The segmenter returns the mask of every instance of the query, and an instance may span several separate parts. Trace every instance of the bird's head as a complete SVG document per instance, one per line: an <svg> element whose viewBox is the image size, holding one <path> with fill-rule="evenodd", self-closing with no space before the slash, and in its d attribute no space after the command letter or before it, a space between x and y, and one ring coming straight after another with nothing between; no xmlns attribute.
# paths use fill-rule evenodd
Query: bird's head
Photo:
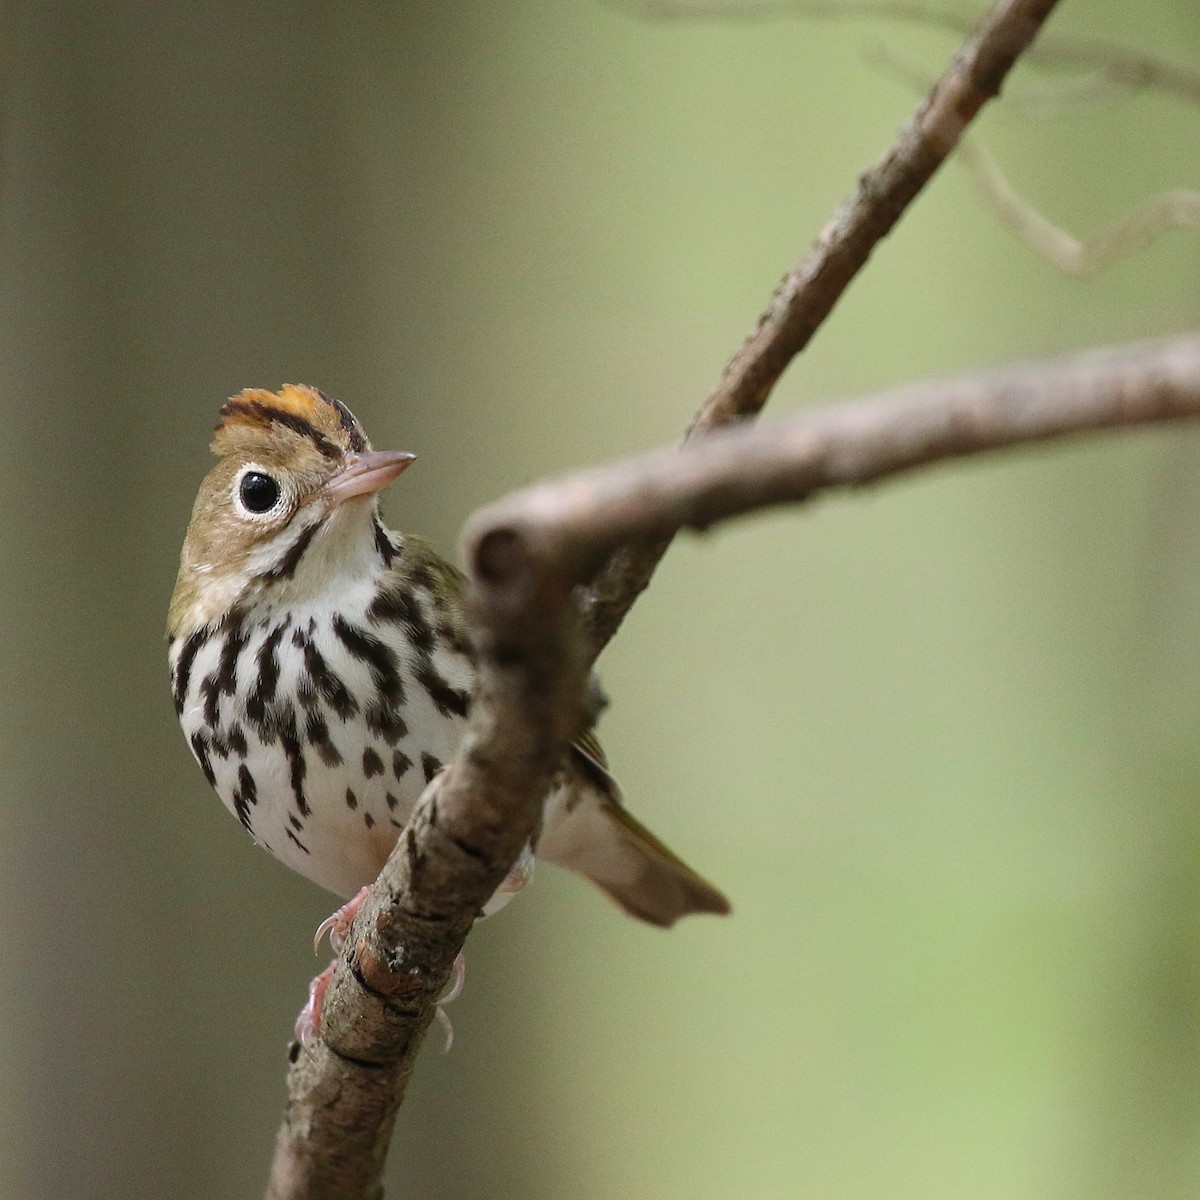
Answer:
<svg viewBox="0 0 1200 1200"><path fill-rule="evenodd" d="M211 447L219 460L201 483L187 532L169 618L168 633L175 636L210 623L236 608L295 599L297 593L312 596L346 576L364 575L374 548L379 491L406 469L416 456L403 452L374 451L357 420L345 405L310 386L285 385L276 393L260 389L245 389L222 406Z"/></svg>

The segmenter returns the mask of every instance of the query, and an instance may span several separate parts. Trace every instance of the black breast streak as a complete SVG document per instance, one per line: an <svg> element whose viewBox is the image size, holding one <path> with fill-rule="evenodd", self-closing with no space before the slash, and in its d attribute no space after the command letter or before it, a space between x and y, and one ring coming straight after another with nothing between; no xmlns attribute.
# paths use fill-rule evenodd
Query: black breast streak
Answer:
<svg viewBox="0 0 1200 1200"><path fill-rule="evenodd" d="M383 761L377 751L373 747L368 747L363 750L362 761L363 774L368 779L383 773L384 767Z"/></svg>
<svg viewBox="0 0 1200 1200"><path fill-rule="evenodd" d="M255 779L243 762L238 770L238 781L233 793L233 801L235 813L246 830L253 835L253 829L250 817L250 807L257 803L257 793Z"/></svg>
<svg viewBox="0 0 1200 1200"><path fill-rule="evenodd" d="M191 635L185 642L176 661L173 677L173 694L176 713L181 715L186 698L192 669L196 655L210 638L212 631L211 626L206 626Z"/></svg>
<svg viewBox="0 0 1200 1200"><path fill-rule="evenodd" d="M324 764L329 767L336 767L343 762L342 756L330 738L328 725L321 713L309 710L306 716L305 725L305 738L313 745Z"/></svg>
<svg viewBox="0 0 1200 1200"><path fill-rule="evenodd" d="M248 745L243 728L240 724L233 722L228 729L226 739L229 750L240 758L244 759L248 753Z"/></svg>
<svg viewBox="0 0 1200 1200"><path fill-rule="evenodd" d="M404 686L395 652L385 642L338 614L333 619L333 631L350 654L367 664L377 687L381 701L387 705L400 706L404 704Z"/></svg>
<svg viewBox="0 0 1200 1200"><path fill-rule="evenodd" d="M306 764L302 746L297 732L295 714L290 710L280 722L279 737L289 764L289 779L298 812L303 817L309 816L311 811L304 794L304 784L306 773Z"/></svg>
<svg viewBox="0 0 1200 1200"><path fill-rule="evenodd" d="M405 587L395 587L382 593L372 602L367 611L368 620L374 623L386 622L399 624L415 649L420 652L432 653L434 646L434 632L414 594Z"/></svg>
<svg viewBox="0 0 1200 1200"><path fill-rule="evenodd" d="M408 575L413 584L432 593L436 592L433 574L426 563L420 562L414 562Z"/></svg>
<svg viewBox="0 0 1200 1200"><path fill-rule="evenodd" d="M438 623L436 631L437 636L449 649L465 658L474 666L475 662L475 656L474 649L460 624L451 620L443 620Z"/></svg>
<svg viewBox="0 0 1200 1200"><path fill-rule="evenodd" d="M298 629L293 635L293 644L302 651L307 678L301 678L301 701L307 705L306 695L319 694L331 707L338 716L344 720L359 712L359 707L341 679L330 667L310 636Z"/></svg>
<svg viewBox="0 0 1200 1200"><path fill-rule="evenodd" d="M202 733L194 733L190 739L191 748L210 786L216 788L216 781L208 750L208 741Z"/></svg>
<svg viewBox="0 0 1200 1200"><path fill-rule="evenodd" d="M386 741L389 746L394 746L408 734L408 726L397 709L377 703L371 703L365 711L365 719L369 730L376 736Z"/></svg>
<svg viewBox="0 0 1200 1200"><path fill-rule="evenodd" d="M265 732L267 708L274 702L280 674L278 650L281 641L291 622L284 622L271 630L259 648L256 657L256 674L254 686L246 705L247 716L259 729Z"/></svg>
<svg viewBox="0 0 1200 1200"><path fill-rule="evenodd" d="M319 710L320 700L316 687L310 676L304 675L299 680L297 686L297 698L300 704L306 711L315 712Z"/></svg>
<svg viewBox="0 0 1200 1200"><path fill-rule="evenodd" d="M232 615L219 628L224 630L225 638L222 644L217 669L205 678L200 688L204 697L204 713L206 725L213 728L217 727L219 716L219 703L222 695L231 695L235 692L238 659L248 640L248 636L243 629L241 615Z"/></svg>
<svg viewBox="0 0 1200 1200"><path fill-rule="evenodd" d="M442 716L451 716L466 717L469 711L470 697L468 693L451 685L436 669L431 661L423 657L418 663L415 670L416 679L426 691Z"/></svg>
<svg viewBox="0 0 1200 1200"><path fill-rule="evenodd" d="M372 623L387 622L398 624L412 647L415 659L413 671L416 680L425 690L440 714L445 717L466 717L469 711L470 693L455 687L435 667L432 656L437 640L434 630L417 596L407 588L397 587L382 594L373 601L366 614ZM447 639L448 648L462 650L465 640L460 635L451 642Z"/></svg>
<svg viewBox="0 0 1200 1200"><path fill-rule="evenodd" d="M285 827L285 831L288 838L306 854L310 854L309 850L298 838L291 828Z"/></svg>
<svg viewBox="0 0 1200 1200"><path fill-rule="evenodd" d="M426 752L421 754L421 763L426 783L430 783L433 779L443 767L443 763L435 756Z"/></svg>
<svg viewBox="0 0 1200 1200"><path fill-rule="evenodd" d="M348 652L368 666L377 691L376 697L365 707L364 714L369 731L386 741L389 746L394 746L408 734L408 725L400 713L405 701L405 687L397 655L387 643L361 627L339 615L333 618L334 633Z"/></svg>

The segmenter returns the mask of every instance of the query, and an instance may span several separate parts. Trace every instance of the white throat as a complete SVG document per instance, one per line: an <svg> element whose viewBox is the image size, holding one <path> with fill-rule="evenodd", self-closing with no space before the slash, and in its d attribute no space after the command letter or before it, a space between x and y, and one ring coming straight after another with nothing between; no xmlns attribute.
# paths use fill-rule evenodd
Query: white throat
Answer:
<svg viewBox="0 0 1200 1200"><path fill-rule="evenodd" d="M312 520L298 528L289 548L294 548L301 538L307 541L293 570L283 578L263 578L255 607L269 610L305 608L313 611L328 607L345 606L359 588L373 592L385 568L375 542L376 503L371 496L342 503L318 520L318 527L310 533ZM276 546L272 558L260 570L265 575L280 559L280 548Z"/></svg>

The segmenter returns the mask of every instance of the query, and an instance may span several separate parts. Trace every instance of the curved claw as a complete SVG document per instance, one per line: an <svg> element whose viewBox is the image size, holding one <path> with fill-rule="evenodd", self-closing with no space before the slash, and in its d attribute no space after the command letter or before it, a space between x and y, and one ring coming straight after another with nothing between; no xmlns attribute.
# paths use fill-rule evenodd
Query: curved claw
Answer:
<svg viewBox="0 0 1200 1200"><path fill-rule="evenodd" d="M451 987L447 993L438 1000L439 1007L446 1005L458 998L464 988L466 971L464 955L460 952L455 958L452 969L453 974Z"/></svg>
<svg viewBox="0 0 1200 1200"><path fill-rule="evenodd" d="M306 1051L319 1033L323 1003L336 964L332 963L310 982L308 998L295 1023L295 1037ZM370 889L363 887L359 893L321 923L314 937L314 952L318 952L321 939L328 933L333 950L338 954L343 947L351 925ZM464 954L459 953L453 962L451 984L446 994L439 999L435 1015L445 1034L444 1054L449 1052L454 1042L453 1026L443 1007L460 997L465 984L466 967Z"/></svg>
<svg viewBox="0 0 1200 1200"><path fill-rule="evenodd" d="M331 947L336 954L341 952L353 921L369 892L369 887L363 886L358 893L323 921L318 927L314 936L314 954L319 953L321 939L328 933Z"/></svg>
<svg viewBox="0 0 1200 1200"><path fill-rule="evenodd" d="M338 921L338 913L334 912L320 923L315 932L313 940L313 947L314 955L319 954L321 941L328 932L331 937L331 944Z"/></svg>
<svg viewBox="0 0 1200 1200"><path fill-rule="evenodd" d="M445 1036L445 1042L442 1051L443 1055L448 1054L453 1044L454 1038L454 1033L452 1024L449 1017L440 1005L435 1010L436 1017L443 1029Z"/></svg>

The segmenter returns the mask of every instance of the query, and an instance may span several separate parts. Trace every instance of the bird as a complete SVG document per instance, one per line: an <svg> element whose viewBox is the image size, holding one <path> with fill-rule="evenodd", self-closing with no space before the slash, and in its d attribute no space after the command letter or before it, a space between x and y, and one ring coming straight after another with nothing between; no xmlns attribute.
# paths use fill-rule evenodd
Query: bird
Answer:
<svg viewBox="0 0 1200 1200"><path fill-rule="evenodd" d="M465 577L423 538L391 530L380 515L380 493L412 465L414 453L376 450L347 406L313 386L288 384L277 390L245 388L221 407L210 448L218 459L200 485L185 536L166 631L174 706L183 732L204 777L253 839L281 862L346 902L327 923L336 946L425 789L452 758L468 726L476 661L464 608ZM540 829L485 911L498 907L529 880L535 858L584 876L630 917L665 928L689 913L727 914L730 902L629 813L594 733L573 742L544 801Z"/></svg>

